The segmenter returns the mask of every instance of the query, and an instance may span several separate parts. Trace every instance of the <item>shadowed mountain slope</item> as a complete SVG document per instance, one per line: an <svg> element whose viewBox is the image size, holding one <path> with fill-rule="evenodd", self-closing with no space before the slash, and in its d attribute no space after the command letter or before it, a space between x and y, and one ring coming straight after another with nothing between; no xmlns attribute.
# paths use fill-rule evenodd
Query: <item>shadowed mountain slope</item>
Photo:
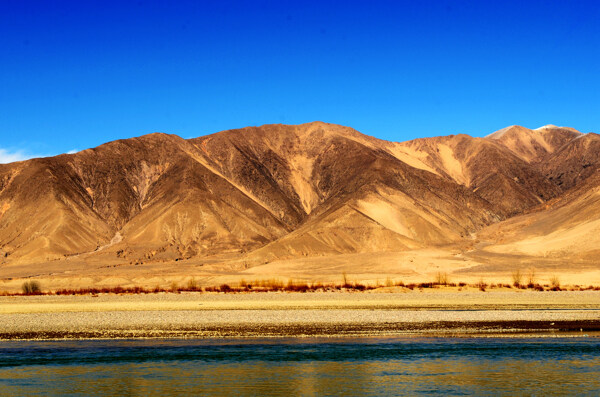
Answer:
<svg viewBox="0 0 600 397"><path fill-rule="evenodd" d="M600 174L596 171L593 175L558 198L547 203L531 213L513 218L487 228L481 233L481 238L493 242L486 250L490 252L546 258L562 258L596 260L600 257Z"/></svg>
<svg viewBox="0 0 600 397"><path fill-rule="evenodd" d="M582 135L566 144L538 165L538 167L548 179L564 190L570 189L580 184L589 177L597 173L600 166L600 135L593 133Z"/></svg>
<svg viewBox="0 0 600 397"><path fill-rule="evenodd" d="M427 169L450 180L467 187L494 206L496 212L504 218L518 213L558 195L561 190L548 180L541 172L507 148L493 140L481 138L474 138L464 134L432 138L426 138L400 143L394 143L391 149L393 153L409 154L426 166L422 169Z"/></svg>

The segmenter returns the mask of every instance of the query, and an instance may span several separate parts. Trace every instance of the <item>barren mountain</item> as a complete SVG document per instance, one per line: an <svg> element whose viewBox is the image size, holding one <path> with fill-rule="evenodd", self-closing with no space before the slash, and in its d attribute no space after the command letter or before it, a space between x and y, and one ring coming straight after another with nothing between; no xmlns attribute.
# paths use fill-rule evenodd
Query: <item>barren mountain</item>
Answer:
<svg viewBox="0 0 600 397"><path fill-rule="evenodd" d="M8 260L50 260L93 251L110 243L117 233L123 236L122 248L136 256L165 253L171 258L259 246L286 233L286 226L269 211L241 191L194 159L196 147L179 137L162 134L154 134L141 137L113 142L79 153L6 165L1 168L3 183L0 200L3 211L0 220L0 240Z"/></svg>
<svg viewBox="0 0 600 397"><path fill-rule="evenodd" d="M600 135L593 133L588 133L577 138L564 145L545 160L539 164L539 168L547 178L558 186L563 190L568 190L580 184L589 177L596 174L600 165Z"/></svg>
<svg viewBox="0 0 600 397"><path fill-rule="evenodd" d="M316 122L299 125L269 125L225 131L189 140L160 133L112 142L82 152L0 165L0 276L62 272L84 272L96 262L112 267L154 264L180 272L183 266L203 266L211 263L217 275L259 266L271 269L283 261L309 260L313 267L323 258L346 258L373 253L389 258L385 264L430 249L462 253L467 246L482 256L510 253L535 257L552 255L575 256L587 260L597 253L594 249L599 198L600 135L582 134L570 128L548 126L533 130L513 125L482 138L458 135L393 142L380 140L343 126ZM591 243L585 248L577 247L582 238Z"/></svg>
<svg viewBox="0 0 600 397"><path fill-rule="evenodd" d="M560 197L547 203L533 212L490 226L481 233L480 237L494 243L484 249L490 252L523 255L535 258L559 258L575 260L590 260L597 265L596 261L600 256L600 174L596 172L584 182L568 191Z"/></svg>
<svg viewBox="0 0 600 397"><path fill-rule="evenodd" d="M571 128L565 127L558 127L551 125L547 125L534 130L531 130L524 127L514 125L502 129L487 136L487 139L494 140L509 149L518 156L529 163L539 161L549 154L553 153L560 148L574 139L582 136L583 134Z"/></svg>
<svg viewBox="0 0 600 397"><path fill-rule="evenodd" d="M476 138L465 135L457 135L433 138L426 138L400 143L393 143L392 152L412 156L425 165L427 170L467 187L493 205L496 212L503 218L514 215L556 196L561 192L541 171L531 166L528 162L494 139Z"/></svg>

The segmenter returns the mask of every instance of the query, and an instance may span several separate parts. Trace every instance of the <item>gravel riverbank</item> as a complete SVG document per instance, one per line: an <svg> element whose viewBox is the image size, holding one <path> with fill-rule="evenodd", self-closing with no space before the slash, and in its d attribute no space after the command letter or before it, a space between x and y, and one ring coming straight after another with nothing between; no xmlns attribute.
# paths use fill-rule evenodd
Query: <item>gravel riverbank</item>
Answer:
<svg viewBox="0 0 600 397"><path fill-rule="evenodd" d="M589 334L600 331L600 291L564 292L539 292L521 291L499 292L472 292L414 291L397 293L269 293L213 294L200 293L129 295L0 297L0 339L182 337L220 337L386 335L417 334L423 335L466 334L506 334L522 332L577 332Z"/></svg>

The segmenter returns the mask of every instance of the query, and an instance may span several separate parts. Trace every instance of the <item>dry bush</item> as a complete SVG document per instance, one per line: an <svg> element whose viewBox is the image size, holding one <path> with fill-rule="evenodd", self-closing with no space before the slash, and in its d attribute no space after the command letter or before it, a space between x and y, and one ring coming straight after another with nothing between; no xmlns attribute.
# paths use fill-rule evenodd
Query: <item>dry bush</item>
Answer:
<svg viewBox="0 0 600 397"><path fill-rule="evenodd" d="M190 278L192 279L188 280L187 286L187 290L190 291L197 291L199 288L199 286L195 278Z"/></svg>
<svg viewBox="0 0 600 397"><path fill-rule="evenodd" d="M256 280L248 282L244 281L240 283L238 287L231 287L225 284L218 286L210 286L203 288L207 292L222 292L226 293L231 292L247 292L251 291L262 292L312 292L320 290L326 291L331 290L341 290L342 284L324 284L320 282L307 283L306 281L296 281L290 278L285 284L279 280L275 279L269 279L267 280ZM351 290L362 291L377 288L372 285L367 285L360 283L348 283L345 288Z"/></svg>
<svg viewBox="0 0 600 397"><path fill-rule="evenodd" d="M89 294L96 295L101 293L128 294L146 294L151 292L164 292L164 290L157 286L153 291L150 291L144 288L139 286L129 287L125 288L120 286L114 287L91 288L69 289L60 289L54 292L55 295L85 295Z"/></svg>
<svg viewBox="0 0 600 397"><path fill-rule="evenodd" d="M36 295L41 294L41 290L40 283L36 281L32 280L33 281L28 281L22 284L22 288L23 294L28 295Z"/></svg>
<svg viewBox="0 0 600 397"><path fill-rule="evenodd" d="M295 282L291 279L287 281L289 282L285 288L286 291L293 292L306 292L312 289L309 286L306 282Z"/></svg>
<svg viewBox="0 0 600 397"><path fill-rule="evenodd" d="M478 287L480 291L485 292L486 290L487 285L484 281L483 279L480 279L477 284L476 286Z"/></svg>
<svg viewBox="0 0 600 397"><path fill-rule="evenodd" d="M528 288L535 288L535 269L533 268L531 268L528 274L528 278L527 285Z"/></svg>
<svg viewBox="0 0 600 397"><path fill-rule="evenodd" d="M325 290L326 287L320 282L313 282L311 285L311 289L316 291L317 290Z"/></svg>
<svg viewBox="0 0 600 397"><path fill-rule="evenodd" d="M521 286L522 282L522 277L523 277L520 271L521 270L516 270L516 271L512 273L512 277L513 285L514 287L518 288Z"/></svg>
<svg viewBox="0 0 600 397"><path fill-rule="evenodd" d="M447 273L443 272L439 272L437 274L436 273L435 284L440 285L447 285L448 281L448 277Z"/></svg>
<svg viewBox="0 0 600 397"><path fill-rule="evenodd" d="M350 288L351 286L348 280L346 272L344 272L342 276L343 284L342 282L342 287L345 288Z"/></svg>
<svg viewBox="0 0 600 397"><path fill-rule="evenodd" d="M559 277L555 275L550 278L550 286L551 290L555 291L559 291L561 290L560 285L560 279L558 278Z"/></svg>
<svg viewBox="0 0 600 397"><path fill-rule="evenodd" d="M280 290L284 288L284 284L281 280L275 279L269 279L265 280L262 280L259 284L259 286L268 290L274 290L272 291Z"/></svg>
<svg viewBox="0 0 600 397"><path fill-rule="evenodd" d="M227 284L223 284L219 286L214 286L206 287L204 290L207 292L220 292L227 293L240 292L243 290L239 288L233 288Z"/></svg>

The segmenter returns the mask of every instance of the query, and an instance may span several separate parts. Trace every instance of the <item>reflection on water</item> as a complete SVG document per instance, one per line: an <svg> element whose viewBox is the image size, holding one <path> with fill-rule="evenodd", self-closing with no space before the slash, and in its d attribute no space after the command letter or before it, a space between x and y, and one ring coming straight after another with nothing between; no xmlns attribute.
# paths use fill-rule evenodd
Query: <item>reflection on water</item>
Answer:
<svg viewBox="0 0 600 397"><path fill-rule="evenodd" d="M209 341L195 340L0 342L0 395L176 395L180 394L225 395L342 395L481 394L594 395L600 393L600 338L509 339L379 339L364 339L309 339Z"/></svg>

